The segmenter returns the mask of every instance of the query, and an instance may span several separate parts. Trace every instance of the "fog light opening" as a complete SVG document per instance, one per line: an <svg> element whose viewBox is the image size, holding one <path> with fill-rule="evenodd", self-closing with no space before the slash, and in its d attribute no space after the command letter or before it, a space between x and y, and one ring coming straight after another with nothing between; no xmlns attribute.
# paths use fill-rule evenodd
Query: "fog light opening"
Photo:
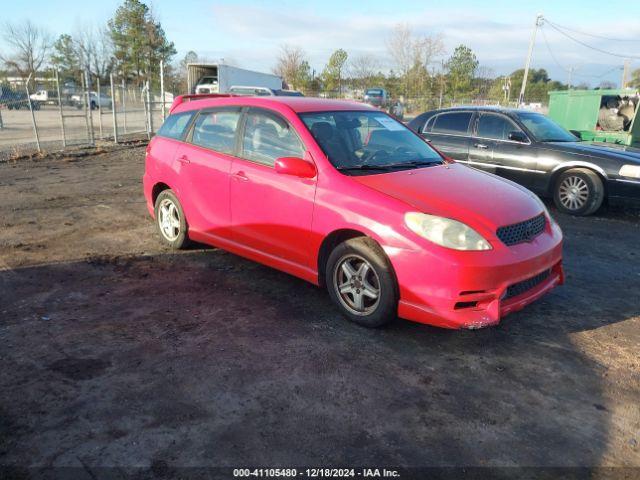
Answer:
<svg viewBox="0 0 640 480"><path fill-rule="evenodd" d="M478 303L477 301L469 301L465 302L457 302L454 307L454 310L458 310L462 309L471 308L477 307Z"/></svg>

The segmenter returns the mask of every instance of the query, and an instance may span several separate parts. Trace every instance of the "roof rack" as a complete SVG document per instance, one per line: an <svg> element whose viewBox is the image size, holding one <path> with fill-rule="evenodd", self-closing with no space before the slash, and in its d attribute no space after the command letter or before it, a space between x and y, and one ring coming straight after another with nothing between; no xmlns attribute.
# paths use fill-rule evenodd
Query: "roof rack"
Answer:
<svg viewBox="0 0 640 480"><path fill-rule="evenodd" d="M170 113L181 104L187 101L201 100L208 98L216 98L233 97L238 96L233 94L217 93L211 94L191 94L179 95L175 97L171 106L168 113Z"/></svg>

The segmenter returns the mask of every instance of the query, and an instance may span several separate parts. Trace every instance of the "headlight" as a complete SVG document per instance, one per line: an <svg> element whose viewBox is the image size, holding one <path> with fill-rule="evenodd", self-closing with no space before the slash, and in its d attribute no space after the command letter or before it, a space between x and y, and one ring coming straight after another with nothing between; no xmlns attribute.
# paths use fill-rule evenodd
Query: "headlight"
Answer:
<svg viewBox="0 0 640 480"><path fill-rule="evenodd" d="M623 165L619 171L619 175L624 177L640 179L640 165Z"/></svg>
<svg viewBox="0 0 640 480"><path fill-rule="evenodd" d="M405 214L405 222L408 228L415 233L428 240L441 246L457 250L490 250L492 247L483 237L474 230L463 223L447 218L425 214L417 212L409 212Z"/></svg>

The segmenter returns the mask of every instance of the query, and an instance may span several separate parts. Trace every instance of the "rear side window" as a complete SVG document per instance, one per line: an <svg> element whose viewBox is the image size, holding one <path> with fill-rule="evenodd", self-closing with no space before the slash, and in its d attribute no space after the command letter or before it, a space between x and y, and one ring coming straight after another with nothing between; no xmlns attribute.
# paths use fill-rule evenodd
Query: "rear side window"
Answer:
<svg viewBox="0 0 640 480"><path fill-rule="evenodd" d="M214 150L221 153L232 154L235 148L235 139L238 123L241 115L239 109L228 109L224 110L202 111L195 122L193 130L191 143L203 147Z"/></svg>
<svg viewBox="0 0 640 480"><path fill-rule="evenodd" d="M274 165L276 159L283 157L303 157L305 149L291 126L280 116L261 111L250 111L247 115L243 141L243 157L252 161L270 166Z"/></svg>
<svg viewBox="0 0 640 480"><path fill-rule="evenodd" d="M466 135L467 133L469 124L472 116L472 112L453 112L449 113L444 113L437 116L431 129L431 132L436 133L460 135Z"/></svg>
<svg viewBox="0 0 640 480"><path fill-rule="evenodd" d="M194 111L179 113L168 116L163 124L157 132L157 135L164 137L176 139L180 140L184 138L184 135L189 124L195 113Z"/></svg>
<svg viewBox="0 0 640 480"><path fill-rule="evenodd" d="M517 131L521 131L518 127L506 118L500 115L492 114L484 114L478 119L477 130L477 136L483 138L502 140L507 140L510 132Z"/></svg>
<svg viewBox="0 0 640 480"><path fill-rule="evenodd" d="M426 133L427 132L431 132L436 117L435 116L431 116L426 122L422 131Z"/></svg>

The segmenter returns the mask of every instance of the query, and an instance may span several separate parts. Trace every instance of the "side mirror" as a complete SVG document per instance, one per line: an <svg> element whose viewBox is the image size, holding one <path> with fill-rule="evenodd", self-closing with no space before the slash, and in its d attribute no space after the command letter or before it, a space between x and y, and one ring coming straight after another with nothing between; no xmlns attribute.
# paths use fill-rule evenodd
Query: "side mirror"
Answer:
<svg viewBox="0 0 640 480"><path fill-rule="evenodd" d="M285 174L295 176L302 178L311 178L315 177L316 173L315 165L308 161L301 158L293 157L281 157L276 160L275 165L275 171L280 174Z"/></svg>
<svg viewBox="0 0 640 480"><path fill-rule="evenodd" d="M516 142L523 143L527 143L528 140L526 136L523 132L519 131L513 131L508 134L508 139Z"/></svg>

